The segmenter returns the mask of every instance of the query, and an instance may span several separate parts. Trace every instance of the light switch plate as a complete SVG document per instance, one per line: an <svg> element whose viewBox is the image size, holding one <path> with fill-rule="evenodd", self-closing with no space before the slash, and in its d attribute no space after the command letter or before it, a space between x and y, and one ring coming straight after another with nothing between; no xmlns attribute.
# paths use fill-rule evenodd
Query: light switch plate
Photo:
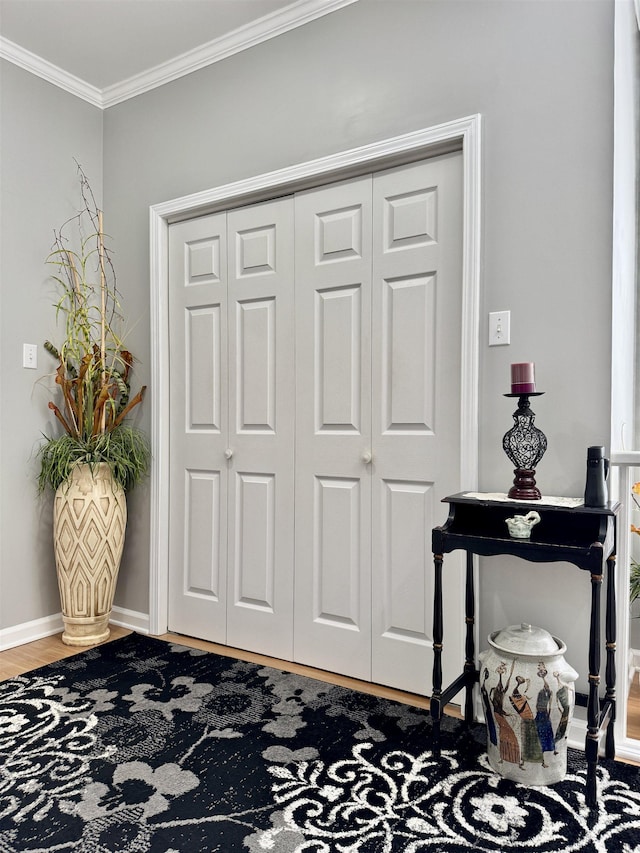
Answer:
<svg viewBox="0 0 640 853"><path fill-rule="evenodd" d="M510 311L489 312L489 346L507 345L510 344Z"/></svg>
<svg viewBox="0 0 640 853"><path fill-rule="evenodd" d="M37 345L24 343L23 346L23 368L36 369L37 367Z"/></svg>

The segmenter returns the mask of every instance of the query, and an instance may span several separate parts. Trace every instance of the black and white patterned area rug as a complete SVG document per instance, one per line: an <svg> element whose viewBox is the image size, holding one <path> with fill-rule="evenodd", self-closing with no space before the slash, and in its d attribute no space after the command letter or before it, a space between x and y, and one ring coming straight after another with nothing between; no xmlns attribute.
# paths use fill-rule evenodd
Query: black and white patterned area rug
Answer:
<svg viewBox="0 0 640 853"><path fill-rule="evenodd" d="M603 760L598 769L599 805L591 815L585 804L583 754L569 750L568 773L563 783L543 788L525 787L498 777L486 764L484 729L446 719L441 760L434 760L430 747L430 722L425 711L273 669L132 634L18 678L0 682L0 853L73 850L88 853L262 853L427 853L456 853L460 851L602 851L640 853L640 768Z"/></svg>

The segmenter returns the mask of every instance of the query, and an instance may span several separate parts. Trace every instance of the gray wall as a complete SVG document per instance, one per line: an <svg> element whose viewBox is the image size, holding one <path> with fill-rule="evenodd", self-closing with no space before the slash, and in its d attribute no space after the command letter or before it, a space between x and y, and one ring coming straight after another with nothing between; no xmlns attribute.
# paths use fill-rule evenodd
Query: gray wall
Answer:
<svg viewBox="0 0 640 853"><path fill-rule="evenodd" d="M51 383L43 378L55 365L41 347L46 338L56 339L55 313L52 305L56 296L44 261L52 248L53 230L76 212L79 202L75 157L83 166L100 198L102 190L102 164L103 112L10 63L0 63L0 180L0 543L0 628L5 628L60 612L52 548L51 497L37 498L37 462L35 458L41 434L54 428L47 405ZM38 370L22 369L22 343L38 344Z"/></svg>
<svg viewBox="0 0 640 853"><path fill-rule="evenodd" d="M536 402L537 422L549 437L549 449L538 470L538 482L545 494L582 494L587 446L608 440L610 385L610 336L613 2L454 2L362 0L356 4L145 95L108 109L105 118L105 186L107 215L117 238L120 267L133 315L143 319L134 332L141 371L148 375L148 205L478 112L484 115L482 329L480 377L480 487L505 492L514 475L501 449L502 434L512 425L513 402L501 396L509 387L509 363L522 360L535 360L539 387L547 393ZM590 586L576 568L515 566L505 559L486 561L481 580L481 637L493 628L524 620L545 626L580 650L585 638ZM118 599L133 609L147 611L147 542L143 535L128 552L128 562ZM500 308L512 310L512 346L487 349L486 313ZM137 494L145 527L148 519L148 496ZM566 600L573 602L572 619L567 619ZM582 658L574 664L584 674L587 664Z"/></svg>
<svg viewBox="0 0 640 853"><path fill-rule="evenodd" d="M549 438L549 449L538 470L538 482L544 494L582 494L587 445L607 442L609 430L613 30L613 0L526 1L500 0L364 0L165 86L108 109L104 116L104 181L107 230L115 237L120 288L133 326L128 344L139 359L136 376L143 383L150 379L148 205L478 112L484 121L483 252L480 373L480 488L505 492L514 475L501 449L501 437L511 424L512 402L501 395L509 389L509 363L524 360L536 361L538 386L547 393L536 402L537 421ZM576 568L521 566L499 558L483 564L480 591L481 634L521 619L545 626L579 649L585 641L590 586ZM116 603L133 610L148 611L149 493L145 487L131 494L129 533ZM512 346L486 348L486 312L505 309L512 311ZM25 478L24 451L14 470ZM573 664L584 674L587 662L580 654ZM141 413L141 425L149 427L149 405ZM31 411L34 404L23 400L21 411ZM32 534L31 522L20 522Z"/></svg>

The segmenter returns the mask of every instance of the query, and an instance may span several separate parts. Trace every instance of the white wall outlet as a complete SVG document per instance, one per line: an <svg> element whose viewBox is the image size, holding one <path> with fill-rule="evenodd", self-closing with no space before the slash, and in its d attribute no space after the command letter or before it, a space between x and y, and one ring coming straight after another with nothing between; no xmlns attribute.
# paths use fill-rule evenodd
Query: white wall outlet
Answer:
<svg viewBox="0 0 640 853"><path fill-rule="evenodd" d="M489 346L506 345L510 344L510 311L501 311L499 312L493 312L489 313Z"/></svg>
<svg viewBox="0 0 640 853"><path fill-rule="evenodd" d="M37 345L33 344L24 344L23 345L23 368L36 369L37 367Z"/></svg>

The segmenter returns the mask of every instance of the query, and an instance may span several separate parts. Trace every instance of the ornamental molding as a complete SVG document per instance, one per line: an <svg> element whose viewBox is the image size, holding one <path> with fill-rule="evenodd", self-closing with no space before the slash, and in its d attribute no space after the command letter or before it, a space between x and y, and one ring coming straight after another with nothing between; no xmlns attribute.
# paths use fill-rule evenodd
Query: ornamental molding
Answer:
<svg viewBox="0 0 640 853"><path fill-rule="evenodd" d="M116 84L100 89L75 76L0 35L0 58L5 59L101 109L105 109L173 81L296 28L358 1L354 0L299 0L290 5L167 61Z"/></svg>

